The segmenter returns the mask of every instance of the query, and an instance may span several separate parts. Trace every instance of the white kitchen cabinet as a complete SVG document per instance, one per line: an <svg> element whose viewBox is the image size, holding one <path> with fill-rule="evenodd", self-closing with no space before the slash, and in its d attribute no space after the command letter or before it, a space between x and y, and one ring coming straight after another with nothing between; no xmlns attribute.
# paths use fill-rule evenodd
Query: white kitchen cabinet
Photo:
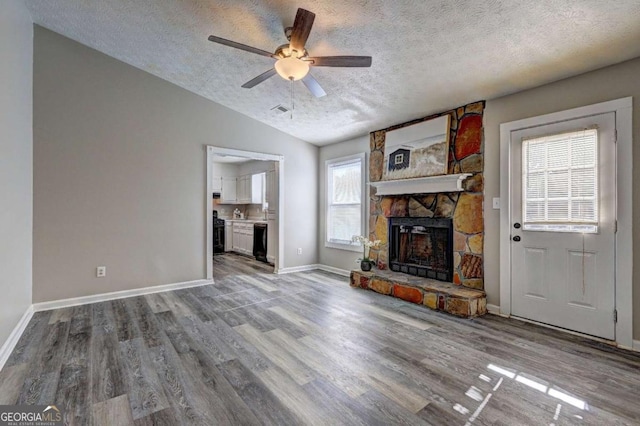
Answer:
<svg viewBox="0 0 640 426"><path fill-rule="evenodd" d="M247 204L251 203L251 175L244 175L246 176L241 176L237 178L237 202L240 204Z"/></svg>
<svg viewBox="0 0 640 426"><path fill-rule="evenodd" d="M220 203L237 203L237 177L222 177L222 189Z"/></svg>
<svg viewBox="0 0 640 426"><path fill-rule="evenodd" d="M233 247L233 229L232 222L226 221L225 224L225 246L224 248L225 252L231 251Z"/></svg>
<svg viewBox="0 0 640 426"><path fill-rule="evenodd" d="M240 236L241 232L239 224L235 223L233 223L232 228L233 239L232 240L232 247L233 251L238 252L240 252L240 242L241 238Z"/></svg>
<svg viewBox="0 0 640 426"><path fill-rule="evenodd" d="M265 191L266 201L268 204L268 211L267 213L272 215L277 213L278 205L278 198L279 190L278 179L278 175L276 170L270 170L266 172L266 186Z"/></svg>
<svg viewBox="0 0 640 426"><path fill-rule="evenodd" d="M243 185L244 183L245 196L242 200L247 204L251 203L252 197L252 176L250 175L246 175L245 177L244 175L244 180Z"/></svg>
<svg viewBox="0 0 640 426"><path fill-rule="evenodd" d="M222 177L220 176L213 176L212 183L212 192L221 193L222 191Z"/></svg>
<svg viewBox="0 0 640 426"><path fill-rule="evenodd" d="M265 187L265 173L259 173L251 175L251 204L263 204L264 199Z"/></svg>
<svg viewBox="0 0 640 426"><path fill-rule="evenodd" d="M237 222L233 221L233 242L232 246L234 251L244 254L249 255L253 255L253 223Z"/></svg>

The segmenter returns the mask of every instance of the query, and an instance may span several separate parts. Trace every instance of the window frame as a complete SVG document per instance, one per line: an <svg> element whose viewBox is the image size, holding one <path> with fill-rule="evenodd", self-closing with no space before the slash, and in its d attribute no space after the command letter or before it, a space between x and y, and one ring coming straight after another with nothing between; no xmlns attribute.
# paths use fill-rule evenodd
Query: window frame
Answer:
<svg viewBox="0 0 640 426"><path fill-rule="evenodd" d="M366 190L366 157L365 153L359 153L357 154L331 159L325 161L325 183L326 187L325 202L325 221L324 244L325 247L343 250L358 252L362 251L362 246L358 243L354 243L346 244L329 241L330 219L331 221L330 209L332 205L333 191L331 167L337 166L354 162L359 159L361 170L361 197L360 206L361 224L360 235L366 235L366 211L367 205L366 201L368 198Z"/></svg>

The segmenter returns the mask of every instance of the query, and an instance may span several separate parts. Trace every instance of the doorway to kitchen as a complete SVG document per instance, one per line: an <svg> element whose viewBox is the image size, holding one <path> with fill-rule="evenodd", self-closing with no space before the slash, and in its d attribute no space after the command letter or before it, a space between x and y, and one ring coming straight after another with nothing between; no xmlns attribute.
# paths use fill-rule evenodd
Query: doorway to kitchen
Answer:
<svg viewBox="0 0 640 426"><path fill-rule="evenodd" d="M214 256L232 253L249 257L256 261L273 265L276 274L283 266L283 255L284 173L284 156L278 155L207 146L206 153L206 192L205 197L207 279L213 279Z"/></svg>

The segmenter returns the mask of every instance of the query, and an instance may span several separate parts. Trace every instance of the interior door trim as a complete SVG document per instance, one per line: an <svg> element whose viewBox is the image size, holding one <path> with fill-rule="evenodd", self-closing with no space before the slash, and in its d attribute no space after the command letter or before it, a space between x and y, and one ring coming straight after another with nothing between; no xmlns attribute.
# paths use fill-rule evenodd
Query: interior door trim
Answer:
<svg viewBox="0 0 640 426"><path fill-rule="evenodd" d="M500 206L500 315L511 316L511 254L510 250L511 224L511 159L511 134L516 131L599 114L614 112L617 136L616 151L616 208L617 230L615 242L615 274L616 278L615 293L615 302L618 320L615 326L616 343L620 346L629 349L633 349L633 299L632 295L633 285L632 279L633 263L632 201L632 173L633 169L632 148L632 96L610 101L501 124L500 129Z"/></svg>

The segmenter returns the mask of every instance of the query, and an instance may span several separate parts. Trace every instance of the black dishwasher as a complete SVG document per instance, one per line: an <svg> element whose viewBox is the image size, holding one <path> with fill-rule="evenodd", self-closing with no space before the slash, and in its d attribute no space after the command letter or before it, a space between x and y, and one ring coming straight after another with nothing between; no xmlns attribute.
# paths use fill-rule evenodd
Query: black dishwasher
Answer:
<svg viewBox="0 0 640 426"><path fill-rule="evenodd" d="M254 257L259 261L268 262L267 257L267 223L254 223L253 253Z"/></svg>

